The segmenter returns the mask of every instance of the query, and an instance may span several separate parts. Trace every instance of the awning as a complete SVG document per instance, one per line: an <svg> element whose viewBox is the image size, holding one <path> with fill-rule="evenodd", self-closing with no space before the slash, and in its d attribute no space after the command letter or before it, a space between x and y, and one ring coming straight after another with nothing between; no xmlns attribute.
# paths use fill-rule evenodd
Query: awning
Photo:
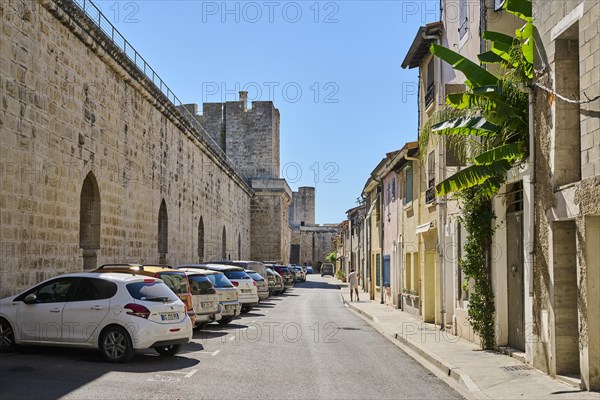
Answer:
<svg viewBox="0 0 600 400"><path fill-rule="evenodd" d="M434 227L434 225L433 221L430 221L430 222L416 226L416 234L424 233L428 231Z"/></svg>
<svg viewBox="0 0 600 400"><path fill-rule="evenodd" d="M380 193L378 193L375 198L375 199L372 203L370 208L366 216L366 218L369 218L375 207L377 203L377 201L379 197Z"/></svg>

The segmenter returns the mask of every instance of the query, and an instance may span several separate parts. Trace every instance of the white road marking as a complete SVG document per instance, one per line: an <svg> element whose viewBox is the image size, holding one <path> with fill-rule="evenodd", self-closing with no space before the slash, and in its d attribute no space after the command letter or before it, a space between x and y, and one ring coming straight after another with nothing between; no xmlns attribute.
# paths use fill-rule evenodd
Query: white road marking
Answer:
<svg viewBox="0 0 600 400"><path fill-rule="evenodd" d="M189 373L185 375L185 378L190 378L197 372L199 371L196 369L194 369L189 372Z"/></svg>
<svg viewBox="0 0 600 400"><path fill-rule="evenodd" d="M217 350L213 352L212 351L211 356L215 356L219 354L221 350Z"/></svg>
<svg viewBox="0 0 600 400"><path fill-rule="evenodd" d="M229 339L229 341L233 341L235 338L235 336L231 336Z"/></svg>

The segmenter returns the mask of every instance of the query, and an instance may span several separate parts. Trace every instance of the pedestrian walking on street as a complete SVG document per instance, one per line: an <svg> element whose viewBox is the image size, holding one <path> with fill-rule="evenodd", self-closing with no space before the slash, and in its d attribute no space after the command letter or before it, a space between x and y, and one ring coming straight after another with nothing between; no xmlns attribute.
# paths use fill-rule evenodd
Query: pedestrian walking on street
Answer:
<svg viewBox="0 0 600 400"><path fill-rule="evenodd" d="M353 300L353 291L356 295L356 301L359 301L358 288L358 275L352 268L348 276L348 280L350 288L350 295L351 303Z"/></svg>

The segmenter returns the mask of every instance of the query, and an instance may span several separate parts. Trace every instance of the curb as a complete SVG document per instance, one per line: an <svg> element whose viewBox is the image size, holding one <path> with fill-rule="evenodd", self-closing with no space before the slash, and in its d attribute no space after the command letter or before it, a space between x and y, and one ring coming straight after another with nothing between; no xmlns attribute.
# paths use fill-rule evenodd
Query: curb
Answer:
<svg viewBox="0 0 600 400"><path fill-rule="evenodd" d="M395 333L393 336L389 336L379 329L375 329L390 340L398 342L402 348L404 345L434 366L445 375L451 378L468 389L471 393L480 395L481 397L485 397L479 388L468 375L461 372L459 367L456 367L433 354L399 333ZM374 316L350 303L345 299L342 292L340 292L340 298L343 304L372 322L377 322Z"/></svg>

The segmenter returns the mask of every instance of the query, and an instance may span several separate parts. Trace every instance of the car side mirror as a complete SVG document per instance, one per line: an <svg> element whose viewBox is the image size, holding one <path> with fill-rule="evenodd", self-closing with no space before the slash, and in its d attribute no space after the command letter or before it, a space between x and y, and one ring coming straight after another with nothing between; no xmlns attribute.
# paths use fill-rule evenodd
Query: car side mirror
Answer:
<svg viewBox="0 0 600 400"><path fill-rule="evenodd" d="M37 297L35 294L31 293L30 294L26 296L23 300L24 303L27 304L32 304L37 302Z"/></svg>

